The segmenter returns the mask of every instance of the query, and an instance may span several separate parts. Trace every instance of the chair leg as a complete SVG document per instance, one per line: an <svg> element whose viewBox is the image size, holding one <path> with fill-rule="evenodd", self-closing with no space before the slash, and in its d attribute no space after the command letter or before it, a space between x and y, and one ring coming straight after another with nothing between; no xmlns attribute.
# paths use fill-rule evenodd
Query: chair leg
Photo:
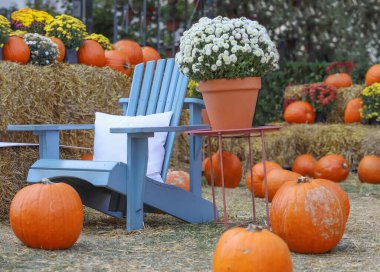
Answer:
<svg viewBox="0 0 380 272"><path fill-rule="evenodd" d="M127 173L126 196L127 196L126 207L127 218L126 225L127 231L138 230L144 228L143 219L143 197L145 186L148 155L148 139L145 134L144 137L139 137L139 134L131 136L128 133L128 154Z"/></svg>

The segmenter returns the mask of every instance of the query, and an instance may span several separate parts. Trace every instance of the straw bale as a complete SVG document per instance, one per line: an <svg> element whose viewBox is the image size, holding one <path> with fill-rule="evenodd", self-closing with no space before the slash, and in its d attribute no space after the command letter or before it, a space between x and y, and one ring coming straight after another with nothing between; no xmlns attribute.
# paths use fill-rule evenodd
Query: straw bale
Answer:
<svg viewBox="0 0 380 272"><path fill-rule="evenodd" d="M347 104L350 100L354 98L359 97L361 90L365 87L362 85L352 85L351 87L341 88L338 89L338 96L337 100L335 104L331 110L327 115L327 123L343 123L344 110ZM301 91L304 85L294 85L286 87L284 94L284 98L300 100L302 97Z"/></svg>
<svg viewBox="0 0 380 272"><path fill-rule="evenodd" d="M109 68L98 68L81 65L59 64L52 66L19 65L15 63L3 61L0 66L0 141L11 142L27 142L34 143L39 140L30 132L7 132L6 128L8 124L78 124L93 123L96 111L106 112L112 114L121 114L122 110L118 103L119 97L129 97L131 78ZM10 148L0 148L0 203L0 219L7 215L10 201L19 189L24 186L28 169L38 156L38 151L36 147L14 147ZM92 147L93 141L93 131L63 131L61 135L61 145ZM62 153L62 158L79 158L81 154L88 154L89 150L81 150L65 149Z"/></svg>
<svg viewBox="0 0 380 272"><path fill-rule="evenodd" d="M8 124L47 124L51 123L60 124L71 124L94 123L94 112L99 111L115 114L121 114L121 108L118 104L119 97L128 97L131 79L109 68L98 68L81 65L59 64L52 66L19 65L15 63L2 61L0 65L0 103L1 107L0 122L0 141L33 142L37 139L30 133L10 133L5 131ZM92 144L92 133L86 132L64 132L62 136L61 144L70 145L83 145L88 146Z"/></svg>
<svg viewBox="0 0 380 272"><path fill-rule="evenodd" d="M0 221L7 219L10 203L17 191L27 185L26 180L27 173L30 167L38 158L38 147L34 146L32 147L8 147L0 148L0 199ZM61 158L66 159L78 159L88 151L76 149L60 148Z"/></svg>

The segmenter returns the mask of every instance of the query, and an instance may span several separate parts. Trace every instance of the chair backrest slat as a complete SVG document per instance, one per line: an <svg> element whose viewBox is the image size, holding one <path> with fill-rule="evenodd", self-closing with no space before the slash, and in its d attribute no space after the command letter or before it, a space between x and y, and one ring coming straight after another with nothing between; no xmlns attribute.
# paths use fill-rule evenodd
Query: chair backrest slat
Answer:
<svg viewBox="0 0 380 272"><path fill-rule="evenodd" d="M179 123L187 88L188 78L180 73L178 66L175 64L174 59L166 59L168 60L151 61L147 63L146 67L142 64L137 65L135 68L127 111L127 115L131 116L140 115L145 115L170 111L173 113L170 125L176 127ZM168 133L165 145L165 155L161 175L164 180L165 180L174 144L176 133Z"/></svg>
<svg viewBox="0 0 380 272"><path fill-rule="evenodd" d="M157 104L156 111L154 112L159 113L160 113L164 111L164 109L170 84L171 82L172 74L174 66L174 59L168 59L167 62L165 70L164 76L161 87L159 97Z"/></svg>
<svg viewBox="0 0 380 272"><path fill-rule="evenodd" d="M132 83L129 100L128 106L126 114L128 116L135 116L139 100L140 87L141 87L142 80L144 73L143 74L144 68L144 64L140 65L137 65L135 68Z"/></svg>
<svg viewBox="0 0 380 272"><path fill-rule="evenodd" d="M143 80L142 85L140 92L139 100L136 115L146 115L146 112L149 99L151 92L151 85L152 83L155 70L155 61L151 61L146 64L146 68L145 68Z"/></svg>
<svg viewBox="0 0 380 272"><path fill-rule="evenodd" d="M162 59L164 60L159 60L156 65L155 75L154 78L152 86L151 94L149 100L148 106L146 114L151 114L155 113L158 101L159 93L163 79L163 75L165 70L166 59Z"/></svg>

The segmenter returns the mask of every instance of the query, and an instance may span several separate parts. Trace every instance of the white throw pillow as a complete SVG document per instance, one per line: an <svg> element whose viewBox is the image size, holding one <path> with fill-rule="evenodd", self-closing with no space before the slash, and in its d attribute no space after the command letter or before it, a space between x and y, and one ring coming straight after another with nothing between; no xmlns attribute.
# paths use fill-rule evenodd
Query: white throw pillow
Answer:
<svg viewBox="0 0 380 272"><path fill-rule="evenodd" d="M127 163L127 134L110 133L110 128L123 127L156 127L169 126L172 115L172 112L167 112L143 116L128 116L112 115L100 112L96 112L95 117L94 153L94 161L115 161ZM161 132L153 134L155 136L148 139L148 157L147 176L162 183L161 171L165 154L164 144L166 143L167 132Z"/></svg>

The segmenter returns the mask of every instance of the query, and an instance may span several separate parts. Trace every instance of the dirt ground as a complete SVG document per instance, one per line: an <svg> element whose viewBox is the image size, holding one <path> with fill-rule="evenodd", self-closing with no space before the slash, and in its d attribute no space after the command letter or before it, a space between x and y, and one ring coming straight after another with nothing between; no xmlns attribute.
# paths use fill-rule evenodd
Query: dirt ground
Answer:
<svg viewBox="0 0 380 272"><path fill-rule="evenodd" d="M85 221L83 231L78 241L71 249L63 251L49 251L30 249L23 245L13 234L8 222L0 222L0 271L212 271L212 257L215 246L223 230L223 225L205 224L192 225L182 222L167 215L158 215L150 214L145 217L145 230L129 233L124 232L125 221L111 218L89 209L85 209ZM380 186L359 184L355 174L351 174L349 179L341 184L350 197L351 211L343 238L337 247L329 253L317 255L304 255L292 253L294 271L380 271ZM243 221L250 218L251 204L248 191L243 185L236 189L227 191L227 198L229 210L232 219L236 221ZM265 203L261 200L257 200L258 223L263 225L265 218ZM204 187L205 196L209 199L211 190L209 186ZM220 208L221 195L218 190L217 200Z"/></svg>

